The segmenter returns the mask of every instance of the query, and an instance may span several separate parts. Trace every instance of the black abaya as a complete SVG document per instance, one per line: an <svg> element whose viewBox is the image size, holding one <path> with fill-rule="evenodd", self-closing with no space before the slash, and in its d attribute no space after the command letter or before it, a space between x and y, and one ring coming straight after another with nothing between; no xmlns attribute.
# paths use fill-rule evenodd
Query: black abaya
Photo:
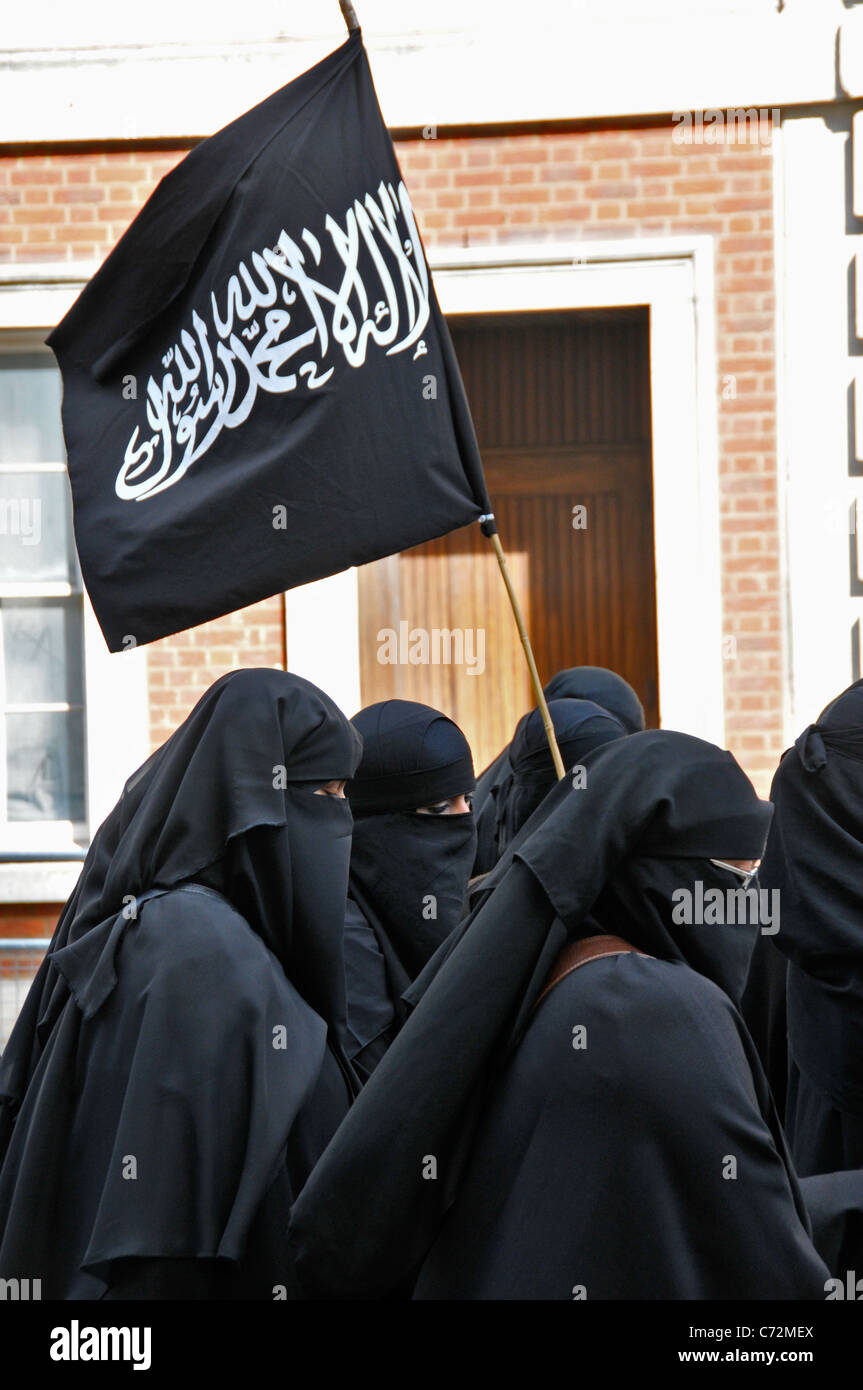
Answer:
<svg viewBox="0 0 863 1390"><path fill-rule="evenodd" d="M752 1046L728 997L707 979L682 965L629 954L597 960L572 973L545 998L494 1093L480 1127L462 1188L420 1270L415 1299L527 1300L819 1298L826 1277L795 1209L792 1186L763 1113L753 1097ZM573 1048L573 1027L584 1029L584 1050Z"/></svg>
<svg viewBox="0 0 863 1390"><path fill-rule="evenodd" d="M764 886L779 892L781 915L779 932L770 939L787 960L787 1018L789 1065L786 1129L796 1166L803 1176L863 1166L863 681L857 682L830 704L783 756L770 792L776 811L759 878Z"/></svg>
<svg viewBox="0 0 863 1390"><path fill-rule="evenodd" d="M359 739L335 706L309 683L277 671L237 671L212 686L179 729L128 782L122 798L95 836L87 861L0 1062L0 1277L40 1277L47 1298L221 1295L244 1298L298 1295L284 1234L291 1203L347 1109L356 1084L345 1056L345 998L342 941L351 818L345 802L314 794L316 785L350 776L359 758Z"/></svg>
<svg viewBox="0 0 863 1390"><path fill-rule="evenodd" d="M587 785L577 792L560 784L537 812L537 826L493 874L492 892L417 982L415 1010L338 1132L295 1206L291 1228L301 1282L309 1292L330 1297L383 1297L418 1270L417 1298L674 1297L822 1298L828 1273L810 1240L806 1213L755 1049L737 1010L756 926L677 925L672 895L697 883L733 892L737 880L709 860L759 858L771 815L730 755L683 734L650 731L608 744L586 755ZM627 957L592 962L566 978L533 1011L552 962L566 939L617 932L653 959ZM586 1048L574 1047L575 1029L586 1028Z"/></svg>

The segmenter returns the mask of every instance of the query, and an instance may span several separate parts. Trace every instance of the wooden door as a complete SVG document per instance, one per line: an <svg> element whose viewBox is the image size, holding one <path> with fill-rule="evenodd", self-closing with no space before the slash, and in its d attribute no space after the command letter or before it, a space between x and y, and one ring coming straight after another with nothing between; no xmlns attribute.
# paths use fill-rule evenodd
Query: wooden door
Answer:
<svg viewBox="0 0 863 1390"><path fill-rule="evenodd" d="M609 666L631 682L644 703L649 727L658 725L655 589L650 432L648 310L634 309L466 318L450 322L483 457L489 490L508 564L525 613L542 681L564 667L585 664ZM508 742L518 718L533 704L517 632L489 544L475 526L359 569L361 684L363 704L395 696L422 701L448 712L468 734L479 770ZM472 633L459 661L457 647L431 646L424 661L421 643L413 644L417 661L393 661L381 633L397 633L433 631Z"/></svg>

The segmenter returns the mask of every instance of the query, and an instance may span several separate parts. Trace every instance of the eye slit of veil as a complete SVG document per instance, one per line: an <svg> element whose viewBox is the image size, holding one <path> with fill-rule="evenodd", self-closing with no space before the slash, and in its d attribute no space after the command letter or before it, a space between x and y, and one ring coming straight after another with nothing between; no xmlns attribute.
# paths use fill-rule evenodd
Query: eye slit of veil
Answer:
<svg viewBox="0 0 863 1390"><path fill-rule="evenodd" d="M741 880L741 884L744 889L748 887L757 874L761 862L756 863L754 868L746 870L736 865L720 859L712 858L708 861L713 865L732 874Z"/></svg>

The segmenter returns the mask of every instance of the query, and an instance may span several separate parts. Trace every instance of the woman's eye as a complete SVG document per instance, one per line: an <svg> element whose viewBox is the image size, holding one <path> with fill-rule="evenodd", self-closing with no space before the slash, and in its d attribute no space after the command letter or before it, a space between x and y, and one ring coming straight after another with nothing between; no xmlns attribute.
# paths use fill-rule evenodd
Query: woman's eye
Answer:
<svg viewBox="0 0 863 1390"><path fill-rule="evenodd" d="M316 789L316 794L339 798L343 798L345 783L342 781L332 781Z"/></svg>
<svg viewBox="0 0 863 1390"><path fill-rule="evenodd" d="M445 815L449 806L448 800L440 803L431 806L420 808L423 813L433 815Z"/></svg>

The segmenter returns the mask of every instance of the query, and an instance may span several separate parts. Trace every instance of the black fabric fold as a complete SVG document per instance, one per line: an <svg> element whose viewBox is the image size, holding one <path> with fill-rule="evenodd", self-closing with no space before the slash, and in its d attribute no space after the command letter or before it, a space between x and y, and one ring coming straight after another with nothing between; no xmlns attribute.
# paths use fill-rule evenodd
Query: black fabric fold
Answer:
<svg viewBox="0 0 863 1390"><path fill-rule="evenodd" d="M840 1297L847 1297L847 1273L853 1271L853 1297L858 1298L863 1290L857 1282L863 1270L863 1169L859 1168L801 1178L800 1185L812 1226L814 1241L832 1276L839 1278L844 1286Z"/></svg>

